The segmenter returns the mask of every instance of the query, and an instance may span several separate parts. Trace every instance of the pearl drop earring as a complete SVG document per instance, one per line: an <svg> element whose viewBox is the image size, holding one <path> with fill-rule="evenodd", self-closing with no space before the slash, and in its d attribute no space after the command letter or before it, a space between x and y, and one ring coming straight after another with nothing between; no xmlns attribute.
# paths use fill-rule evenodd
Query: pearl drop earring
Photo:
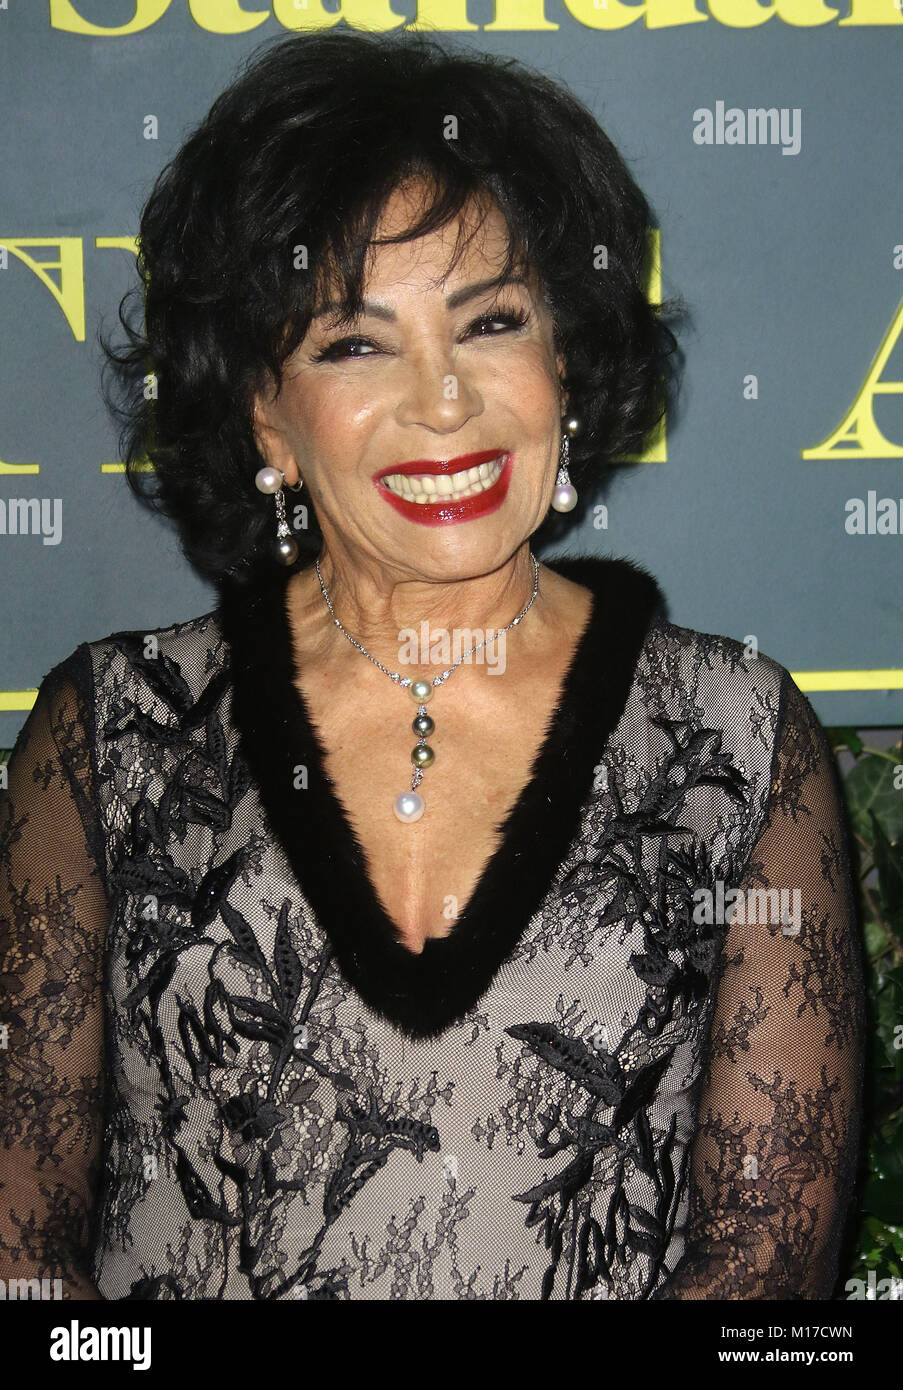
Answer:
<svg viewBox="0 0 903 1390"><path fill-rule="evenodd" d="M277 532L275 544L275 558L287 566L294 564L299 554L299 549L287 523L283 486L285 482L285 475L277 468L268 465L261 468L255 476L255 484L259 491L268 495L275 495L277 518ZM303 485L303 480L299 477L298 483L292 486L292 490L299 492Z"/></svg>
<svg viewBox="0 0 903 1390"><path fill-rule="evenodd" d="M579 495L569 479L569 436L573 437L579 432L580 420L573 415L566 420L561 442L559 468L551 505L554 510L563 513L571 512L576 505Z"/></svg>
<svg viewBox="0 0 903 1390"><path fill-rule="evenodd" d="M273 466L263 466L255 476L255 484L258 490L265 494L277 494L284 482L284 474Z"/></svg>

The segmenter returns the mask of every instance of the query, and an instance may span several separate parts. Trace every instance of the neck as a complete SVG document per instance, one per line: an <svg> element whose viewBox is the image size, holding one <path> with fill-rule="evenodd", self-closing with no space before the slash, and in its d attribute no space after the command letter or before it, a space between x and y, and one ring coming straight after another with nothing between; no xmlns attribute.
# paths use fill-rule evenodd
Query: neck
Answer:
<svg viewBox="0 0 903 1390"><path fill-rule="evenodd" d="M334 613L348 634L391 670L397 669L400 648L415 636L421 650L421 663L430 664L429 650L435 642L462 648L460 654L509 625L529 603L534 592L535 570L527 542L512 557L493 571L465 577L437 578L398 574L391 569L364 563L352 569L335 563L328 550L319 559L320 573ZM289 582L288 605L295 629L313 648L334 649L337 638L351 648L338 631L323 595L314 565L299 571ZM540 571L540 587L523 625L517 625L518 646L529 647L532 640L542 636L551 618ZM437 664L448 665L447 659L440 654Z"/></svg>

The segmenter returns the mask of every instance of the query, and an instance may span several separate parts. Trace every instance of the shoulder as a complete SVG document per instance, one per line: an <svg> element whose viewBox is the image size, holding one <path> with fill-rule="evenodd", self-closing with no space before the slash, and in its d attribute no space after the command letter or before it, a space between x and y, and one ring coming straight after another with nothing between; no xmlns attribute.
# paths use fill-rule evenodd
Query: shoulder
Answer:
<svg viewBox="0 0 903 1390"><path fill-rule="evenodd" d="M65 681L75 685L83 697L121 694L137 698L142 689L174 709L185 709L196 701L214 676L221 672L223 641L216 608L192 618L157 627L120 629L81 643L48 674L46 683Z"/></svg>
<svg viewBox="0 0 903 1390"><path fill-rule="evenodd" d="M636 689L640 704L655 723L656 716L688 721L693 728L718 729L724 745L749 750L756 747L772 761L779 747L793 744L806 751L810 760L821 757L828 743L826 734L810 702L786 666L759 648L754 638L738 639L722 634L694 629L656 617L649 627L636 674Z"/></svg>
<svg viewBox="0 0 903 1390"><path fill-rule="evenodd" d="M779 735L789 692L796 689L788 668L759 647L752 637L744 640L677 624L659 616L650 623L635 674L636 707L643 711L643 718L654 725L683 726L687 740L701 733L717 733L721 747L748 764L755 762L763 776L768 773Z"/></svg>
<svg viewBox="0 0 903 1390"><path fill-rule="evenodd" d="M709 705L714 703L750 699L778 701L792 677L785 666L760 648L752 635L742 640L726 635L683 626L657 615L649 626L644 653L651 674L660 673L663 685L673 681Z"/></svg>
<svg viewBox="0 0 903 1390"><path fill-rule="evenodd" d="M665 719L685 722L692 728L720 729L740 743L751 738L760 744L774 741L784 707L795 698L797 711L808 706L785 666L760 648L753 637L741 639L678 624L667 619L665 596L653 573L629 557L577 555L557 558L547 562L563 577L589 588L596 597L598 636L595 677L602 688L614 679L633 677L632 697L624 716L633 724Z"/></svg>
<svg viewBox="0 0 903 1390"><path fill-rule="evenodd" d="M95 653L112 646L131 651L136 646L154 645L163 646L172 651L180 649L187 650L204 638L210 628L216 626L218 611L214 608L189 619L155 627L122 629L114 631L104 636L86 641L81 645Z"/></svg>

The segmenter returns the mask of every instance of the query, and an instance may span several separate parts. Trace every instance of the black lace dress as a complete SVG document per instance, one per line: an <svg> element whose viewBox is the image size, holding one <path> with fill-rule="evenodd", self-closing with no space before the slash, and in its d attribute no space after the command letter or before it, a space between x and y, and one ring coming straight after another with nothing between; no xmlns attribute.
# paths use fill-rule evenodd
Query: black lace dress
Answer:
<svg viewBox="0 0 903 1390"><path fill-rule="evenodd" d="M567 559L551 566L594 590L594 605L533 770L471 899L450 933L415 955L400 945L375 893L296 684L281 570L253 585L225 584L211 613L152 633L122 632L81 645L47 675L14 749L0 806L0 956L5 1034L0 1162L0 1275L61 1277L68 1297L90 1282L105 1299L817 1299L832 1295L862 1126L863 974L833 757L809 703L780 664L733 641L666 623L654 579L626 560ZM298 767L308 770L304 796L291 789Z"/></svg>

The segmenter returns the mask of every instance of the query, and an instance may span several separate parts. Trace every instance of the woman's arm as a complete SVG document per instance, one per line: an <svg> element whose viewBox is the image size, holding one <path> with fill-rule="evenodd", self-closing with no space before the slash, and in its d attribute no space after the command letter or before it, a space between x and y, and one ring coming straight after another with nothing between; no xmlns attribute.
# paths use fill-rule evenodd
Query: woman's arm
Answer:
<svg viewBox="0 0 903 1390"><path fill-rule="evenodd" d="M82 1300L101 1298L91 1280L89 1260L100 1156L103 1095L103 1019L101 993L101 960L107 922L107 904L97 861L99 847L93 805L85 703L64 672L78 668L74 655L47 675L8 762L8 788L0 793L0 1162L0 1275L7 1283L7 1297L40 1297L37 1285L18 1284L12 1294L9 1281L60 1280L48 1296Z"/></svg>
<svg viewBox="0 0 903 1390"><path fill-rule="evenodd" d="M784 683L770 797L763 829L739 885L744 895L730 922L692 1160L690 1217L687 1248L671 1279L653 1295L653 1299L829 1299L837 1279L839 1246L854 1185L861 1119L864 1012L862 968L836 770L828 741L809 703L788 675ZM770 888L784 890L777 902L759 891Z"/></svg>

